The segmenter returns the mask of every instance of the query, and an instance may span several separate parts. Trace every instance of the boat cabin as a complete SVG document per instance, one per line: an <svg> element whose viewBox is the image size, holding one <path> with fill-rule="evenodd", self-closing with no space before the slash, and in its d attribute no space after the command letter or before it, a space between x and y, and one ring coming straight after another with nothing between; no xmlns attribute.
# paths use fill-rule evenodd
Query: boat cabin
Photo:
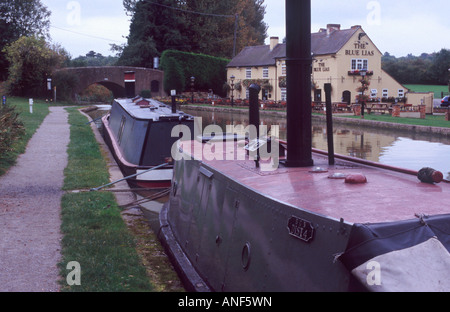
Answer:
<svg viewBox="0 0 450 312"><path fill-rule="evenodd" d="M138 97L131 99L118 99L113 102L109 119L109 127L122 154L123 158L129 163L143 167L159 165L167 161L171 156L171 149L173 145L178 139L178 137L171 137L172 129L179 124L183 124L188 126L193 129L194 120L193 117L180 111L175 111L169 106L152 99L145 99Z"/></svg>

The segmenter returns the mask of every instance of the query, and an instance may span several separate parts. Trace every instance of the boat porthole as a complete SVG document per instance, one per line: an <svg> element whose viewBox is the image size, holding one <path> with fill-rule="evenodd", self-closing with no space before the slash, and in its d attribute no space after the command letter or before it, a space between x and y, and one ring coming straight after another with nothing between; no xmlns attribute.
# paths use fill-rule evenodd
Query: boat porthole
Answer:
<svg viewBox="0 0 450 312"><path fill-rule="evenodd" d="M249 242L247 242L244 246L242 252L241 258L242 264L244 270L247 271L250 265L251 259L251 247Z"/></svg>

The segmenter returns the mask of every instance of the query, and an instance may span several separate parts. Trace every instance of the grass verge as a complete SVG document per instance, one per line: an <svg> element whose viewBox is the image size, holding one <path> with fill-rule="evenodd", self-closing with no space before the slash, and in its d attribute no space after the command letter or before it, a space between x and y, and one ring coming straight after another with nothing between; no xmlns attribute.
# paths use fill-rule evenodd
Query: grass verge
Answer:
<svg viewBox="0 0 450 312"><path fill-rule="evenodd" d="M62 201L62 253L63 257L60 263L61 277L68 276L72 268L67 268L68 263L74 261L79 262L81 274L80 285L69 285L66 280L61 280L61 291L68 291L111 292L130 291L154 291L153 287L137 252L135 239L128 229L121 216L119 208L112 193L94 192L71 193L64 194ZM65 171L65 179L64 190L71 190L91 188L109 182L109 173L105 162L90 126L86 124L87 118L79 113L75 108L69 108L69 122L71 126L71 141L68 149L69 163Z"/></svg>
<svg viewBox="0 0 450 312"><path fill-rule="evenodd" d="M12 151L7 152L0 155L0 175L3 175L11 167L16 163L17 157L25 152L27 144L41 124L44 119L49 113L48 104L44 101L34 100L33 109L33 113L30 113L29 104L29 100L24 98L11 97L7 99L8 105L14 106L16 111L20 114L20 119L23 123L25 128L25 134L18 139L12 146Z"/></svg>
<svg viewBox="0 0 450 312"><path fill-rule="evenodd" d="M446 93L450 92L447 85L423 85L409 84L403 85L408 89L412 90L414 92L434 92L434 95L436 99L440 99L442 97L442 93L446 94Z"/></svg>
<svg viewBox="0 0 450 312"><path fill-rule="evenodd" d="M450 128L450 122L445 120L445 116L441 115L427 115L425 119L411 118L406 118L394 117L390 115L385 115L365 114L364 117L365 120L379 121L383 122L387 122L395 124L403 124L434 127L439 127ZM361 119L361 116L345 116L345 118ZM334 115L338 118L339 116Z"/></svg>

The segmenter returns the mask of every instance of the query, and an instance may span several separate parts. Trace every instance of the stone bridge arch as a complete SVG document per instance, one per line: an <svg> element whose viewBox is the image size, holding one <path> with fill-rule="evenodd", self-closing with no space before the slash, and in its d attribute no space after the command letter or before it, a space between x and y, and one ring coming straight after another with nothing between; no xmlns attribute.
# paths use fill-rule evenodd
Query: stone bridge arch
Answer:
<svg viewBox="0 0 450 312"><path fill-rule="evenodd" d="M103 67L71 67L61 69L57 71L66 71L77 76L79 81L78 85L72 90L74 95L79 94L89 86L96 83L102 85L112 91L115 98L126 97L125 88L125 80L124 78L125 72L135 72L135 92L137 96L143 90L151 90L152 97L165 96L166 95L163 89L163 83L164 73L160 70L139 67L119 66L107 66Z"/></svg>

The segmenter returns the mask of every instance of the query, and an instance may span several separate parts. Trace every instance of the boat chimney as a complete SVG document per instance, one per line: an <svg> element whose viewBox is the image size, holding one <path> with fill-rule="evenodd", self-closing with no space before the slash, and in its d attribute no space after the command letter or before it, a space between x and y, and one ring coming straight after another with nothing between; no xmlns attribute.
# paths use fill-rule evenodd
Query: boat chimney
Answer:
<svg viewBox="0 0 450 312"><path fill-rule="evenodd" d="M134 98L135 96L135 81L136 83L135 76L135 72L133 71L128 71L124 73L125 90L125 94L127 98Z"/></svg>
<svg viewBox="0 0 450 312"><path fill-rule="evenodd" d="M311 43L311 0L286 0L286 42L287 86L287 141L288 147L285 165L289 167L306 167L313 166L312 153L312 126L311 117L312 113L311 100L311 76L312 66Z"/></svg>

